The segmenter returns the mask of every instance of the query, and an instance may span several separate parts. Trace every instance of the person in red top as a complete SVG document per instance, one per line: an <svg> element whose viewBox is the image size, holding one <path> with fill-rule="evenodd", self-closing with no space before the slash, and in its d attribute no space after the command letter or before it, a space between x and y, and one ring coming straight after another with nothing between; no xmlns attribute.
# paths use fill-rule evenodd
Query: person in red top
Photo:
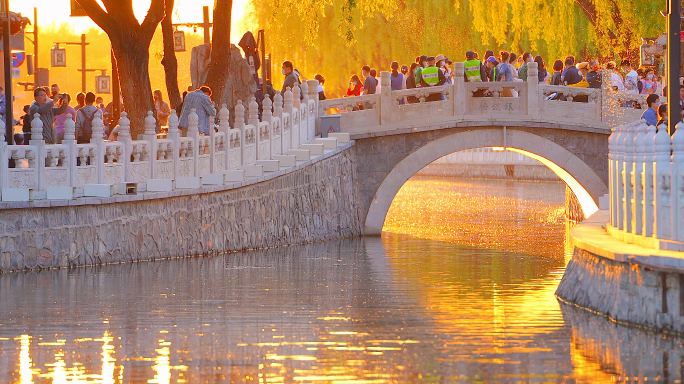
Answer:
<svg viewBox="0 0 684 384"><path fill-rule="evenodd" d="M350 80L350 81L347 92L347 96L360 96L363 90L363 86L358 76L357 75L353 75Z"/></svg>

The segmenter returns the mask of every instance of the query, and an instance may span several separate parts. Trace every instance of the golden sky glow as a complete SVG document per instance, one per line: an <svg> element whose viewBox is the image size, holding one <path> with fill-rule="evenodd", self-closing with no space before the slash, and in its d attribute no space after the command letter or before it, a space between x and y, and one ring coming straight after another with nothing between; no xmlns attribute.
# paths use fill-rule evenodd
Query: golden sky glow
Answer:
<svg viewBox="0 0 684 384"><path fill-rule="evenodd" d="M19 13L33 21L33 8L37 7L40 27L46 28L57 27L62 23L67 23L71 25L76 33L81 33L91 28L100 28L88 17L70 17L70 8L68 0L10 0L10 10ZM173 21L175 23L202 22L202 6L208 6L213 7L214 0L176 0ZM239 24L244 15L246 6L249 4L249 0L233 0L231 41L238 42L244 32ZM133 0L136 16L140 21L144 18L151 3L151 0ZM185 29L187 34L193 29ZM202 33L200 28L197 33ZM212 12L210 8L210 18Z"/></svg>

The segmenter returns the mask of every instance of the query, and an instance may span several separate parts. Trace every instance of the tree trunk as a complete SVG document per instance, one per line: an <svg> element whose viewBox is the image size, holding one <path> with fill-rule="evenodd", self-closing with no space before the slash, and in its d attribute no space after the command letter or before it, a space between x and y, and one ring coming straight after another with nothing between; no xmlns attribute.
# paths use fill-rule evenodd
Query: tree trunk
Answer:
<svg viewBox="0 0 684 384"><path fill-rule="evenodd" d="M131 135L134 140L139 134L144 132L144 120L149 110L156 116L148 70L149 58L149 47L156 28L165 15L165 5L164 0L151 0L148 12L144 20L140 23L135 17L132 0L76 0L84 9L90 18L108 34L117 66L121 91L124 101L124 106L131 124Z"/></svg>
<svg viewBox="0 0 684 384"><path fill-rule="evenodd" d="M174 4L174 0L165 0L165 17L161 22L163 41L164 56L161 62L165 70L165 78L170 108L175 109L180 105L181 101L178 83L178 65L175 53L174 46L172 19L172 15Z"/></svg>
<svg viewBox="0 0 684 384"><path fill-rule="evenodd" d="M215 0L214 6L213 21L211 60L207 76L206 83L212 90L212 99L216 104L217 108L221 108L223 94L228 78L228 69L230 65L230 48L231 50L230 37L232 6L233 0Z"/></svg>
<svg viewBox="0 0 684 384"><path fill-rule="evenodd" d="M110 36L120 78L121 88L125 109L128 115L130 121L131 135L134 140L137 139L137 135L144 133L144 121L148 111L152 111L156 119L156 112L153 100L148 68L149 56L149 52L146 45L133 41L121 39L117 39Z"/></svg>

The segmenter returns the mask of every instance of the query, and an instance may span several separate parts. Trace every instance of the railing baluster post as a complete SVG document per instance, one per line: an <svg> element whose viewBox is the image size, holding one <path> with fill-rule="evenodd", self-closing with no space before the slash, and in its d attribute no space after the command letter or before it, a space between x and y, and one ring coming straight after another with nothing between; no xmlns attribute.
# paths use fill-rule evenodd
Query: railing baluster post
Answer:
<svg viewBox="0 0 684 384"><path fill-rule="evenodd" d="M199 145L198 116L195 108L192 108L190 113L188 117L188 137L192 138L191 144L190 142L193 159L193 172L192 176L199 177L198 171L199 155Z"/></svg>
<svg viewBox="0 0 684 384"><path fill-rule="evenodd" d="M631 232L637 235L642 235L643 225L643 193L644 193L642 181L643 171L643 159L645 151L645 138L648 131L648 125L643 122L637 126L633 142L634 153L633 160L633 167L631 171L631 183L633 186L633 199L631 203L631 213L632 219Z"/></svg>
<svg viewBox="0 0 684 384"><path fill-rule="evenodd" d="M453 95L454 111L454 116L459 117L463 117L466 112L465 99L466 95L465 82L464 76L465 74L464 62L455 62L454 65L454 87L452 91Z"/></svg>
<svg viewBox="0 0 684 384"><path fill-rule="evenodd" d="M130 133L130 121L127 117L127 112L122 112L119 121L119 135L117 141L122 143L123 145L124 172L125 176L124 180L127 181L131 180L131 155L133 151L132 145L132 141Z"/></svg>
<svg viewBox="0 0 684 384"><path fill-rule="evenodd" d="M31 123L31 141L28 143L36 148L36 174L37 181L36 185L39 192L45 190L44 185L45 152L45 142L43 138L43 124L38 113L36 113Z"/></svg>
<svg viewBox="0 0 684 384"><path fill-rule="evenodd" d="M539 112L539 100L540 88L538 74L538 63L534 62L530 62L528 65L528 75L526 91L527 93L526 97L527 99L527 115L533 120L538 118Z"/></svg>
<svg viewBox="0 0 684 384"><path fill-rule="evenodd" d="M396 100L394 103L391 99L391 73L389 72L383 71L380 73L381 77L381 87L379 109L380 107L380 123L381 125L394 123L394 120L391 118L395 115L393 112L394 109L398 108Z"/></svg>
<svg viewBox="0 0 684 384"><path fill-rule="evenodd" d="M672 233L671 190L672 185L671 178L671 138L667 130L659 130L655 137L655 160L653 176L654 176L654 182L655 215L653 236L658 239L672 239Z"/></svg>
<svg viewBox="0 0 684 384"><path fill-rule="evenodd" d="M684 242L684 207L681 206L684 204L684 191L681 190L684 188L684 124L680 122L676 126L675 134L672 137L672 164L671 175L672 185L671 189L672 193L672 200L671 204L672 210L672 240ZM663 132L668 130L664 127Z"/></svg>
<svg viewBox="0 0 684 384"><path fill-rule="evenodd" d="M643 224L642 235L648 237L653 236L654 214L654 193L653 176L655 149L655 132L656 128L648 125L647 126L648 131L644 139L643 165L642 178L643 202Z"/></svg>

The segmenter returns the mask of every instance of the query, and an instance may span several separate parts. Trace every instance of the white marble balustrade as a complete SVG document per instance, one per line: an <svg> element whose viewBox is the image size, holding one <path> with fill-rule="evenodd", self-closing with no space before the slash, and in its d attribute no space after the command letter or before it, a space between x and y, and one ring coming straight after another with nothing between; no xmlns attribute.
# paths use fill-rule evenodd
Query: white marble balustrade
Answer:
<svg viewBox="0 0 684 384"><path fill-rule="evenodd" d="M635 109L632 105L640 105L645 109L645 95L640 95L614 91L606 81L601 89L580 88L565 86L552 86L538 81L537 63L528 63L528 82L464 82L464 63L454 63L454 84L392 91L390 72L381 72L381 91L377 94L317 101L319 117L329 112L341 112L340 121L341 132L360 134L419 126L435 123L456 123L466 121L543 121L551 123L573 123L605 129L639 119L643 109ZM428 97L435 94L442 95L435 101L428 101ZM603 73L603 79L611 78L609 73Z"/></svg>
<svg viewBox="0 0 684 384"><path fill-rule="evenodd" d="M268 98L264 101L263 116L260 120L258 106L254 98L245 106L240 100L236 107L236 117L232 128L229 122L229 111L225 106L217 113L219 124L207 135L199 134L198 117L194 110L189 115L187 137L181 137L175 111L170 115L168 137L160 140L155 132L156 122L151 111L144 120L144 132L138 135L138 140L132 140L130 122L125 111L119 121L119 136L117 141L106 140L103 134L101 114L97 112L93 122L93 134L89 144L76 144L75 125L71 118L66 118L64 143L57 145L46 145L42 136L42 123L38 115L33 116L31 131L32 135L29 145L8 145L5 141L5 125L0 119L0 187L2 201L15 201L88 196L86 186L101 186L100 190L110 190L114 193L130 193L132 184L139 191L149 190L161 191L165 188L187 188L210 184L224 184L224 175L232 175L225 182L235 182L236 172L251 166L251 174L261 169L257 161L270 160L315 139L318 98L318 82L314 80L286 92L284 99L278 93L273 102Z"/></svg>
<svg viewBox="0 0 684 384"><path fill-rule="evenodd" d="M675 134L670 137L666 126L659 127L656 134L656 127L648 125L644 120L640 120L613 128L609 141L609 174L610 220L608 230L614 236L624 241L658 249L684 251L684 125L679 123Z"/></svg>

